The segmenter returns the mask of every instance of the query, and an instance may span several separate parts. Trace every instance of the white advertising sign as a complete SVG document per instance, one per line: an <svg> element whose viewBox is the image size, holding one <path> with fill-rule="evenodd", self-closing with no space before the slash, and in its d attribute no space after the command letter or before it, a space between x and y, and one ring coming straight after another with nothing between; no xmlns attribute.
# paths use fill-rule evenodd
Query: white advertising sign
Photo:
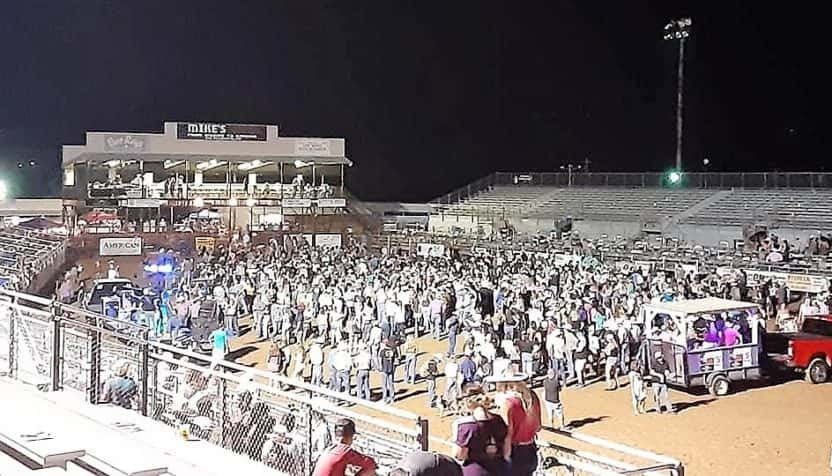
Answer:
<svg viewBox="0 0 832 476"><path fill-rule="evenodd" d="M342 198L322 198L318 200L318 206L322 208L341 208L346 207L346 199Z"/></svg>
<svg viewBox="0 0 832 476"><path fill-rule="evenodd" d="M829 289L829 283L827 278L819 276L796 274L789 274L787 278L787 286L789 290L802 292L815 293L821 293Z"/></svg>
<svg viewBox="0 0 832 476"><path fill-rule="evenodd" d="M319 247L323 247L340 248L342 244L342 236L339 234L315 234L315 246Z"/></svg>
<svg viewBox="0 0 832 476"><path fill-rule="evenodd" d="M115 238L101 238L99 241L99 256L138 256L142 255L142 237L117 237Z"/></svg>
<svg viewBox="0 0 832 476"><path fill-rule="evenodd" d="M284 198L281 205L285 208L307 208L311 207L311 199L297 198Z"/></svg>
<svg viewBox="0 0 832 476"><path fill-rule="evenodd" d="M419 243L421 244L417 244L417 255L422 256L440 257L444 255L445 251L445 246L440 244Z"/></svg>
<svg viewBox="0 0 832 476"><path fill-rule="evenodd" d="M327 139L295 139L295 148L294 153L298 156L311 156L324 157L330 155L330 141Z"/></svg>

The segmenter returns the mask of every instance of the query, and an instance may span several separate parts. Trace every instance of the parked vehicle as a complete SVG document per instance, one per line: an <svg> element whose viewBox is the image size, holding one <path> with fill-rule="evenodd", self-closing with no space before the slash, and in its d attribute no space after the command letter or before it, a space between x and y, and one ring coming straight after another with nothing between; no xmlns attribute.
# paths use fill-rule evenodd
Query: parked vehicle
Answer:
<svg viewBox="0 0 832 476"><path fill-rule="evenodd" d="M832 316L813 316L804 318L799 332L781 332L768 334L766 338L765 349L771 363L777 368L804 373L807 382L815 384L826 382L829 378L832 365Z"/></svg>

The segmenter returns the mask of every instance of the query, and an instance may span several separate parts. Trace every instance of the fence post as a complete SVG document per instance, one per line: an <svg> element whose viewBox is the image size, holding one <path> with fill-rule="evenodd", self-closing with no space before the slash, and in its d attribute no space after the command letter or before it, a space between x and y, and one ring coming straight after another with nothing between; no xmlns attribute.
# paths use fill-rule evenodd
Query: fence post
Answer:
<svg viewBox="0 0 832 476"><path fill-rule="evenodd" d="M89 402L93 404L97 403L99 399L101 371L101 335L99 329L99 319L95 316L91 316L87 318L92 330L87 331L90 333L90 345L89 362L90 368L89 385L87 390Z"/></svg>
<svg viewBox="0 0 832 476"><path fill-rule="evenodd" d="M312 403L314 396L311 391L308 391L308 397L309 405L307 405L307 414L308 430L306 433L306 444L307 452L306 457L307 469L306 473L311 474L314 467L313 443L312 439L313 427L313 408ZM326 422L320 423L326 425Z"/></svg>
<svg viewBox="0 0 832 476"><path fill-rule="evenodd" d="M417 421L420 431L419 441L421 445L421 451L428 451L429 447L429 420L419 417Z"/></svg>
<svg viewBox="0 0 832 476"><path fill-rule="evenodd" d="M15 310L10 307L9 312L9 377L14 379L16 372L16 367L17 363L15 358L16 348L15 344L16 340L16 325Z"/></svg>
<svg viewBox="0 0 832 476"><path fill-rule="evenodd" d="M226 441L226 404L225 400L226 388L226 382L224 378L220 378L218 381L218 403L219 437L219 443L222 448L227 448Z"/></svg>
<svg viewBox="0 0 832 476"><path fill-rule="evenodd" d="M62 352L62 327L60 306L53 303L52 314L52 327L51 382L51 387L52 391L56 391L61 390L62 384L61 372Z"/></svg>
<svg viewBox="0 0 832 476"><path fill-rule="evenodd" d="M143 332L143 338L139 345L139 350L140 356L139 362L141 379L140 386L140 412L142 416L147 416L148 412L149 381L149 356L148 331Z"/></svg>

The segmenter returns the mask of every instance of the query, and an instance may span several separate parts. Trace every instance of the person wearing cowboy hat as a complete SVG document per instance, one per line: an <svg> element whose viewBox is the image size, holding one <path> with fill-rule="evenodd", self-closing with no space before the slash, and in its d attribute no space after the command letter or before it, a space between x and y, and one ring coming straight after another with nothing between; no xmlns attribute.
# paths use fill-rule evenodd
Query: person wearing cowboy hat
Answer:
<svg viewBox="0 0 832 476"><path fill-rule="evenodd" d="M466 476L504 476L515 474L510 467L511 454L512 450L508 427L504 419L499 415L492 412L493 400L485 394L479 385L465 386L463 400L463 407L466 415L452 422L452 437L456 447L455 458L462 463L462 474Z"/></svg>
<svg viewBox="0 0 832 476"><path fill-rule="evenodd" d="M506 374L492 376L485 381L495 383L498 394L498 401L508 428L508 439L512 447L508 454L510 459L510 475L515 476L531 476L538 467L538 458L536 442L536 436L541 427L541 403L536 393L531 390L526 383L528 376L524 374Z"/></svg>
<svg viewBox="0 0 832 476"><path fill-rule="evenodd" d="M654 361L651 366L650 373L653 378L652 387L656 404L656 409L657 413L663 413L663 408L666 408L668 412L673 413L674 411L672 404L668 396L667 380L671 373L668 363L665 360L662 351L656 351L654 354Z"/></svg>

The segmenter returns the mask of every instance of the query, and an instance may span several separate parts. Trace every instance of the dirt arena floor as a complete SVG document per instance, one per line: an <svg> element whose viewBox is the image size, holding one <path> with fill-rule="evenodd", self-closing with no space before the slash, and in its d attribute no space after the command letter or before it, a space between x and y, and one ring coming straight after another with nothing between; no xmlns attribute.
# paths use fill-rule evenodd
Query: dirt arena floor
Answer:
<svg viewBox="0 0 832 476"><path fill-rule="evenodd" d="M716 398L706 394L671 390L670 397L679 412L671 415L651 413L633 416L627 386L612 392L605 391L601 381L583 389L567 388L562 393L567 422L578 431L676 458L684 463L687 475L800 475L813 476L829 474L832 454L832 383L811 385L798 378L787 382L770 382L739 389L727 397ZM431 436L448 439L452 417L439 418L436 410L427 409L425 383L419 382L414 386L403 384L404 368L400 366L396 377L397 407L428 417ZM238 363L265 368L268 343L256 342L253 332L247 332L232 342L232 353ZM447 351L447 342L421 338L418 369L428 355ZM122 276L132 277L141 264L137 259L121 258ZM94 261L85 260L85 276L93 278L96 270ZM375 399L380 397L380 383L376 374L371 380ZM546 440L558 441L557 436L545 430L541 435ZM444 390L443 378L437 384L438 391ZM245 319L241 324L246 331L251 326ZM106 269L106 262L102 261L100 270Z"/></svg>

